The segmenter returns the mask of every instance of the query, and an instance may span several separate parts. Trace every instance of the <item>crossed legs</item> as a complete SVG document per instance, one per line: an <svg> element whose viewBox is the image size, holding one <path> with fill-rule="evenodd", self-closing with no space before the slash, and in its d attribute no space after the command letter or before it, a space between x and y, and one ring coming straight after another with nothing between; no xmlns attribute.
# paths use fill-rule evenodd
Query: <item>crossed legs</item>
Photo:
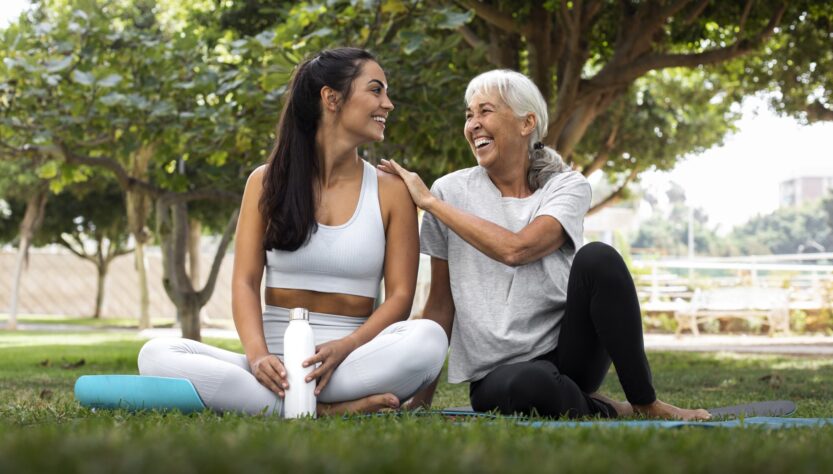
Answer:
<svg viewBox="0 0 833 474"><path fill-rule="evenodd" d="M395 323L384 330L372 340L349 355L335 371L330 381L318 398L322 414L332 414L348 411L364 411L396 405L438 377L448 348L445 332L439 325L429 320L414 320ZM258 382L250 370L245 355L217 348L200 342L177 338L153 339L145 344L139 354L138 362L140 374L145 375L186 378L192 382L206 406L220 412L231 411L253 414L268 413L281 414L282 399Z"/></svg>

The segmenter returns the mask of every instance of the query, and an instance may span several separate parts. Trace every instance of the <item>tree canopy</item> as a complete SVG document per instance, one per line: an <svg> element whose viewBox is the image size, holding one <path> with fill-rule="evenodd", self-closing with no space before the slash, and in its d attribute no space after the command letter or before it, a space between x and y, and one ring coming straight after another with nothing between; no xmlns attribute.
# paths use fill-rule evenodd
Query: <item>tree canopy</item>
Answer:
<svg viewBox="0 0 833 474"><path fill-rule="evenodd" d="M465 85L477 74L492 68L513 68L531 76L549 104L549 132L545 140L586 176L600 170L614 186L596 208L615 202L643 170L672 168L679 159L720 143L734 128L740 99L761 90L774 90L778 109L810 121L828 117L833 69L830 3L809 0L721 2L702 0L665 0L633 1L575 0L522 2L515 0L435 2L420 0L310 0L298 2L194 0L175 2L151 0L39 0L33 9L0 32L0 155L5 166L27 171L18 178L0 180L1 194L26 191L26 179L49 183L52 192L99 179L105 169L126 194L130 230L141 244L154 201L160 240L168 260L166 279L172 298L193 303L210 295L185 280L183 248L177 241L195 216L214 231L228 231L248 172L264 161L272 145L282 99L293 68L304 58L324 48L349 45L371 49L387 72L396 109L388 121L387 140L362 150L370 161L382 155L398 158L430 182L448 172L475 164L462 134Z"/></svg>
<svg viewBox="0 0 833 474"><path fill-rule="evenodd" d="M720 73L716 68L767 47L779 47L772 39L782 29L800 24L805 3L788 11L786 3L778 1L716 2L689 0L634 2L577 1L539 2L461 0L452 3L394 0L362 2L332 0L278 3L254 0L243 3L219 3L220 24L234 32L235 37L269 40L271 45L303 57L325 47L348 44L375 50L388 74L393 98L398 107L388 124L389 140L368 150L370 158L380 154L399 157L429 181L447 172L474 164L461 132L463 111L462 94L468 80L479 73L496 67L518 69L532 77L551 106L548 142L585 175L601 169L619 187L602 205L615 201L630 182L646 169L670 169L679 158L721 143L739 116L732 104L765 85L741 81L735 76Z"/></svg>

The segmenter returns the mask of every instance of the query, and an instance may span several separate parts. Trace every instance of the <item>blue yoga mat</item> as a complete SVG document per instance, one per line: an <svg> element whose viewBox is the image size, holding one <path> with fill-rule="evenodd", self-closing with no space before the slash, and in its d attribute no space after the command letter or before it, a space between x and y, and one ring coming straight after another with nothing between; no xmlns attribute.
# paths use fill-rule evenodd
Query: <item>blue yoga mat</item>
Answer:
<svg viewBox="0 0 833 474"><path fill-rule="evenodd" d="M771 417L754 417L743 419L737 419L722 421L678 421L656 420L633 420L591 421L520 421L516 424L541 428L561 428L594 427L617 428L621 427L634 428L679 428L688 427L711 428L727 428L760 427L771 429L809 427L833 426L833 418L793 418Z"/></svg>
<svg viewBox="0 0 833 474"><path fill-rule="evenodd" d="M89 408L124 409L132 411L151 410L177 410L183 413L201 411L206 408L191 382L186 379L130 375L90 375L80 377L75 383L75 397L81 405ZM691 426L704 428L763 427L772 429L785 428L833 426L833 418L787 418L767 416L755 416L723 421L692 422L659 420L614 420L568 421L534 420L513 417L517 424L539 428L615 427L640 428L679 428ZM437 411L427 411L423 414L439 414L450 417L475 417L505 418L500 415L472 412L468 406ZM783 400L775 403L784 404Z"/></svg>
<svg viewBox="0 0 833 474"><path fill-rule="evenodd" d="M189 413L206 409L204 405L191 382L187 379L130 375L90 375L80 377L75 384L75 397L82 406L92 408L115 409L124 409L132 411L149 410L178 410L183 413Z"/></svg>
<svg viewBox="0 0 833 474"><path fill-rule="evenodd" d="M715 421L722 419L733 418L774 417L780 417L792 415L796 410L796 406L794 402L787 400L772 400L766 401L747 403L729 406L710 408L706 409L712 416ZM507 415L499 415L489 412L474 412L470 406L463 406L461 407L454 407L445 409L440 412L444 415L455 417L488 417L492 418L501 417L507 417Z"/></svg>

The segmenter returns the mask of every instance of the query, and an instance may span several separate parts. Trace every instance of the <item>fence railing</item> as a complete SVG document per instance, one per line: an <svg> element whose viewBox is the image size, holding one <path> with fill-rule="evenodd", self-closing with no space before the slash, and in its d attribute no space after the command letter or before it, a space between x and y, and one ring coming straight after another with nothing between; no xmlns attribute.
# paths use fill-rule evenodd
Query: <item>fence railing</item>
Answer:
<svg viewBox="0 0 833 474"><path fill-rule="evenodd" d="M639 259L631 262L643 307L647 311L673 311L678 309L682 301L690 299L694 289L708 287L728 287L777 288L790 290L790 309L814 310L824 307L828 289L826 284L833 281L833 264L812 262L833 261L833 253L817 254L774 255L719 258L709 257L693 259L659 259L655 260Z"/></svg>

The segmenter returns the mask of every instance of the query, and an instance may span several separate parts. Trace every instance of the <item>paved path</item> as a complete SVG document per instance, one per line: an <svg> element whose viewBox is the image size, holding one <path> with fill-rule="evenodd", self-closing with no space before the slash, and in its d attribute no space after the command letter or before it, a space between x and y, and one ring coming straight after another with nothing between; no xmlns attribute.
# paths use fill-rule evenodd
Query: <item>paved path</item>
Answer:
<svg viewBox="0 0 833 474"><path fill-rule="evenodd" d="M650 351L730 352L751 353L765 353L799 355L833 356L833 336L780 336L776 337L745 335L703 335L695 337L690 335L685 335L679 338L669 334L645 334L645 348ZM235 330L206 328L201 331L204 338L238 338ZM161 328L142 331L139 336L149 338L164 336L179 336L179 330L171 328Z"/></svg>
<svg viewBox="0 0 833 474"><path fill-rule="evenodd" d="M688 335L679 338L669 334L645 334L645 345L648 350L659 351L727 352L752 353L765 353L799 355L833 356L833 336L779 336L775 337L751 335L702 335L697 337Z"/></svg>
<svg viewBox="0 0 833 474"><path fill-rule="evenodd" d="M778 336L774 337L754 335L703 335L697 336L685 335L679 338L670 334L645 334L645 348L650 351L728 352L745 353L761 353L822 356L833 356L833 336ZM123 328L100 328L78 325L20 323L18 329L25 330L67 332L104 331L126 333L135 333L135 329ZM158 337L179 337L181 333L179 328L154 328L138 332L139 337L150 339ZM234 329L213 328L202 328L201 335L206 338L237 339L237 333Z"/></svg>

